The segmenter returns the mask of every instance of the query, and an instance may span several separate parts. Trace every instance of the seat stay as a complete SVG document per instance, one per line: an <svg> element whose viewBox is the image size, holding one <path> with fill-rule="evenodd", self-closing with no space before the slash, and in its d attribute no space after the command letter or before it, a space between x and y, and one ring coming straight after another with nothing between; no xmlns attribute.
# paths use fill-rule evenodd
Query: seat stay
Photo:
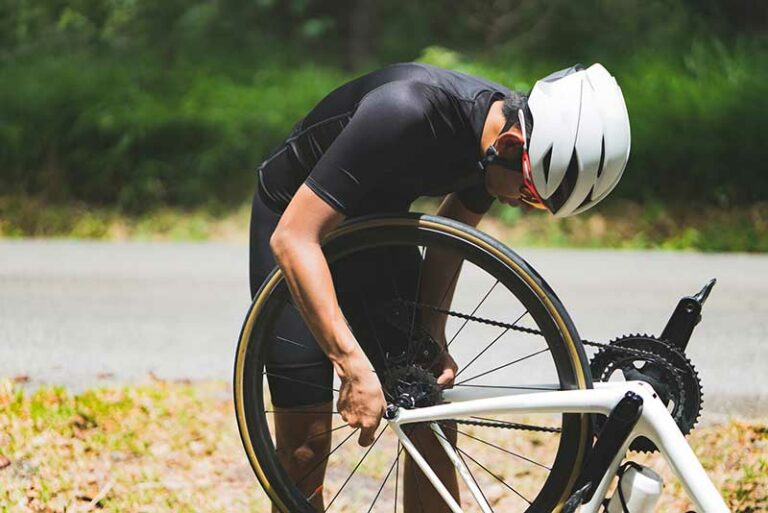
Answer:
<svg viewBox="0 0 768 513"><path fill-rule="evenodd" d="M445 486L440 480L434 471L406 434L403 431L400 424L390 419L389 424L405 449L443 499L452 512L450 513L462 513L463 511L460 506L452 496Z"/></svg>
<svg viewBox="0 0 768 513"><path fill-rule="evenodd" d="M458 475L462 478L473 497L484 513L494 513L491 507L488 503L463 460L459 457L458 452L449 442L442 429L438 423L431 423L430 427L436 435L438 440L446 454L456 468Z"/></svg>
<svg viewBox="0 0 768 513"><path fill-rule="evenodd" d="M642 435L655 443L675 474L680 480L684 489L699 510L718 513L730 511L665 406L649 384L639 381L603 383L593 389L526 393L515 391L499 394L499 390L489 389L445 393L454 402L416 409L401 409L388 422L416 463L440 493L449 505L453 513L462 511L458 506L424 459L403 432L402 426L409 424L428 422L435 426L436 421L467 418L492 414L560 414L565 413L608 414L627 392L631 391L643 397L644 405L641 417L631 435L613 461L590 502L582 506L581 513L597 513L632 440ZM450 448L443 447L460 472L455 450ZM482 510L484 500L472 493Z"/></svg>

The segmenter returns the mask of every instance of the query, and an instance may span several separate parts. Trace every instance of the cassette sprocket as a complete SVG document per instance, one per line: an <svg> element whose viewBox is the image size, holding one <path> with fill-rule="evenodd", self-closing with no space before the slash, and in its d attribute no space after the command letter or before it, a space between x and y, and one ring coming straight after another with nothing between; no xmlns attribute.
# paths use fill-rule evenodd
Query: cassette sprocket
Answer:
<svg viewBox="0 0 768 513"><path fill-rule="evenodd" d="M663 403L667 406L681 431L686 435L693 429L701 414L703 393L698 373L689 359L681 352L662 340L648 335L630 335L615 339L598 351L589 362L594 381L608 382L620 374L624 380L637 380L649 383L654 389ZM648 438L641 437L632 442L630 449L635 451L646 452L657 450L655 446ZM597 415L596 426L597 430L602 427L603 417Z"/></svg>
<svg viewBox="0 0 768 513"><path fill-rule="evenodd" d="M441 402L442 398L442 388L438 385L433 373L417 365L410 365L392 369L386 373L383 385L387 394L392 400L399 399L403 407L408 408L432 406Z"/></svg>

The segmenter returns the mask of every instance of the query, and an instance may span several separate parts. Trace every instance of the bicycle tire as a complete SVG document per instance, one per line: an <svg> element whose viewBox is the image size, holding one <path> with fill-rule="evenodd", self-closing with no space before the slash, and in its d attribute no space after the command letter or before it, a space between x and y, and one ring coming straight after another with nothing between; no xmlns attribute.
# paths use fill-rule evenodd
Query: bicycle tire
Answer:
<svg viewBox="0 0 768 513"><path fill-rule="evenodd" d="M390 245L419 245L449 248L503 283L525 307L542 331L563 389L586 389L592 387L588 361L576 330L565 309L553 291L535 270L513 251L488 235L457 221L423 214L366 217L346 222L324 240L322 249L330 263L359 251ZM237 423L248 460L262 486L277 509L287 513L314 511L307 499L287 476L277 456L266 416L265 402L264 353L271 337L269 330L274 318L290 299L280 270L276 268L265 281L255 296L244 321L236 353L233 385ZM570 493L592 440L591 423L587 414L562 414L560 439L549 476L525 511L529 513L559 511Z"/></svg>

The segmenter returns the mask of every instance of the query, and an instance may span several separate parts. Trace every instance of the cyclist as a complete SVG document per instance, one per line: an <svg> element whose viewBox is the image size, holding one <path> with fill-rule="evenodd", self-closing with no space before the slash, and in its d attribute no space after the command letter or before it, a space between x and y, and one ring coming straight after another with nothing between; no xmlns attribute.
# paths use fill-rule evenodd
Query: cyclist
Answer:
<svg viewBox="0 0 768 513"><path fill-rule="evenodd" d="M370 446L387 403L379 380L371 368L381 369L392 350L381 345L408 343L396 324L371 320L370 305L392 296L394 290L411 297L451 290L455 276L419 277L415 270L422 255L371 252L369 262L341 262L330 270L319 245L322 238L345 218L388 212L407 212L412 202L420 196L444 196L436 214L476 226L495 199L512 206L526 206L548 210L558 218L579 213L601 201L618 183L630 152L629 122L622 94L613 77L598 63L586 69L578 65L555 73L537 82L529 96L483 79L426 65L409 63L390 66L346 83L321 100L293 129L288 137L259 168L258 193L253 201L250 249L250 281L252 297L276 262L281 267L296 309L284 312L278 322L281 338L272 345L267 372L275 415L276 445L286 468L317 509L323 510L322 486L331 437L332 385L334 371L341 381L337 409L345 421L360 430L359 445ZM409 434L453 495L458 498L458 486L453 468L432 434L418 430ZM439 505L443 502L407 457L404 482L405 511L417 511L419 493L423 504ZM450 388L457 369L451 355L444 351L432 368L439 385ZM419 319L439 344L445 344L445 318ZM313 392L297 397L291 383L314 383ZM417 292L412 289L419 278L432 283ZM295 411L303 411L302 422L296 422Z"/></svg>

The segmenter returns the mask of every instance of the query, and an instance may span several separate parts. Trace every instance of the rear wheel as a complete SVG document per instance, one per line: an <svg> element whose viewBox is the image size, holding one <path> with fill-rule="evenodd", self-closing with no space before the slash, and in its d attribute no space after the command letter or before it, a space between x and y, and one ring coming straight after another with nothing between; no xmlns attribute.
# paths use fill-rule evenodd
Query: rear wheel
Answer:
<svg viewBox="0 0 768 513"><path fill-rule="evenodd" d="M337 283L349 269L379 276L408 276L410 288L393 278L388 294L375 294L360 283L361 290L354 290L356 279L337 285L343 312L364 311L365 316L347 316L356 338L365 349L389 395L397 393L397 383L420 376L419 369L427 369L440 352L421 325L426 315L447 315L446 346L459 368L453 389L486 392L586 389L592 385L581 341L563 306L541 277L516 254L492 238L461 223L433 216L364 218L346 223L328 237L322 246ZM404 453L401 444L385 423L380 426L373 447L358 447L354 430L346 425L335 410L339 381L324 383L293 380L290 385L296 394L325 387L335 406L323 412L305 408L289 412L299 423L304 415L327 415L328 421L322 435L332 439L320 463L326 470L322 487L309 494L300 477L290 478L276 447L275 428L276 409L271 402L267 356L271 345L296 343L276 330L276 320L294 308L282 273L275 269L259 290L247 315L240 337L235 364L234 387L237 421L249 461L277 509L286 512L314 512L318 494L322 494L323 511L402 511ZM531 415L497 415L441 423L444 432L458 436L457 450L488 504L496 511L547 512L560 509L576 479L591 439L590 421L585 414ZM426 298L421 287L431 274L443 272L453 276L445 292ZM415 255L416 268L405 272L396 259L388 271L381 265L381 255ZM461 504L464 511L480 511L469 492L461 489ZM366 269L374 254L379 258L374 269ZM416 488L429 486L418 474ZM392 335L393 330L402 334L398 343ZM450 269L434 267L450 262Z"/></svg>

